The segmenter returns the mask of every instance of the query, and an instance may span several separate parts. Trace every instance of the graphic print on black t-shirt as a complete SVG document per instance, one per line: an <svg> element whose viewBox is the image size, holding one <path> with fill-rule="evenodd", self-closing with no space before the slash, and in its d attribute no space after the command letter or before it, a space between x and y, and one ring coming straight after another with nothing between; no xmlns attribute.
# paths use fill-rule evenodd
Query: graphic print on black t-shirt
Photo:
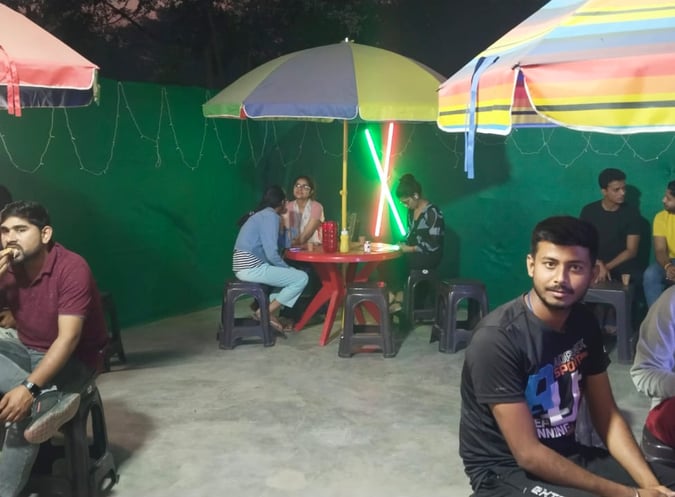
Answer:
<svg viewBox="0 0 675 497"><path fill-rule="evenodd" d="M574 437L575 426L581 394L580 386L582 377L579 367L588 354L587 347L583 338L574 344L572 348L554 357L552 363L544 365L536 373L529 376L525 392L526 401L533 416L538 437L544 444L554 447L559 446L563 439L570 440L566 437Z"/></svg>

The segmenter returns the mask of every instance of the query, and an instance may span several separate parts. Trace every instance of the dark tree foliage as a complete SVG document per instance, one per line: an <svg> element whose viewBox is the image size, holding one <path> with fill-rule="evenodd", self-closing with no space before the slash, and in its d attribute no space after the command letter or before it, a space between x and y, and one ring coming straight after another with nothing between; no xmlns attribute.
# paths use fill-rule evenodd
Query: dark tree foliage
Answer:
<svg viewBox="0 0 675 497"><path fill-rule="evenodd" d="M102 75L114 79L195 85L219 88L250 69L281 54L317 45L336 42L345 37L357 38L366 25L377 21L376 12L396 4L399 0L78 0L6 0L6 4L29 17L100 66Z"/></svg>
<svg viewBox="0 0 675 497"><path fill-rule="evenodd" d="M544 4L547 0L162 0L2 0L9 6L23 13L100 66L102 75L112 79L201 86L219 89L256 66L280 55L310 47L334 43L346 38L362 43L382 47L417 59L449 76L474 55Z"/></svg>

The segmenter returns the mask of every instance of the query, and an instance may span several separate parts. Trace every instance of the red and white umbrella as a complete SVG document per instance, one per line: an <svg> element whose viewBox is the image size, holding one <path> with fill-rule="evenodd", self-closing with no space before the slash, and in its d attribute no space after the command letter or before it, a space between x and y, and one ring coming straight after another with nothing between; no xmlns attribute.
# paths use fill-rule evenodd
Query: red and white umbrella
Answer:
<svg viewBox="0 0 675 497"><path fill-rule="evenodd" d="M21 14L0 3L0 109L6 109L10 115L21 116L21 108L40 107L72 107L85 106L91 103L97 95L98 88L97 79L98 66L88 60L54 36Z"/></svg>

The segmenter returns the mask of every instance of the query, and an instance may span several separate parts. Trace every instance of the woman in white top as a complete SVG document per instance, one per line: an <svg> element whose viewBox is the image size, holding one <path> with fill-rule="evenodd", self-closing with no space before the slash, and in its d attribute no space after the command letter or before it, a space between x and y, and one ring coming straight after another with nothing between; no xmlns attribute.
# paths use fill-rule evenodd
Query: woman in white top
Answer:
<svg viewBox="0 0 675 497"><path fill-rule="evenodd" d="M283 220L286 231L286 247L298 247L303 246L310 242L317 244L321 244L321 223L325 220L323 206L314 199L315 191L314 183L310 177L301 175L294 180L292 188L294 200L288 202L286 212L283 216ZM306 262L293 261L289 263L294 267L307 273L310 282L304 292L312 296L320 288L321 283L311 264ZM289 325L300 318L304 310L305 301L298 305L281 310L280 317L286 319Z"/></svg>
<svg viewBox="0 0 675 497"><path fill-rule="evenodd" d="M304 245L308 242L321 243L320 232L321 223L325 220L324 215L323 206L314 199L315 192L313 180L307 176L301 175L296 178L293 183L293 195L294 199L287 204L287 211L284 217L284 226L288 230L290 242L290 246L296 247Z"/></svg>

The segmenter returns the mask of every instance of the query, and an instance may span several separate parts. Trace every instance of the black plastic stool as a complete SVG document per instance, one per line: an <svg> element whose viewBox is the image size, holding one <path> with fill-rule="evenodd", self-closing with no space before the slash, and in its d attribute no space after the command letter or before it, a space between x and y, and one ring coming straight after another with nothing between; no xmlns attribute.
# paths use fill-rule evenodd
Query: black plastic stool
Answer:
<svg viewBox="0 0 675 497"><path fill-rule="evenodd" d="M109 372L111 368L111 357L116 356L120 363L126 363L126 358L121 337L121 332L118 320L116 309L111 292L102 292L100 296L103 310L106 318L106 323L109 339L109 341L104 353L104 371Z"/></svg>
<svg viewBox="0 0 675 497"><path fill-rule="evenodd" d="M340 338L338 353L339 357L348 358L365 346L376 346L381 350L385 358L390 358L396 356L391 323L388 311L388 291L385 284L377 282L359 282L348 284L344 307L344 326ZM379 324L355 324L355 319L357 307L363 304L369 304L375 307L379 316Z"/></svg>
<svg viewBox="0 0 675 497"><path fill-rule="evenodd" d="M619 362L628 363L632 362L634 353L634 348L632 344L633 337L632 316L631 312L634 289L632 285L624 286L621 282L613 281L605 281L593 285L588 289L583 299L587 303L592 303L610 305L615 309L616 317L617 356Z"/></svg>
<svg viewBox="0 0 675 497"><path fill-rule="evenodd" d="M261 340L265 347L273 346L276 342L269 323L269 300L265 285L237 280L231 280L225 285L221 316L220 330L218 335L220 349L233 349L237 344L254 339ZM235 317L235 302L243 296L252 296L257 301L261 319L258 321L252 317L244 318Z"/></svg>
<svg viewBox="0 0 675 497"><path fill-rule="evenodd" d="M641 443L641 448L644 454L645 458L648 462L657 462L667 465L671 467L675 467L675 449L662 442L653 435L645 426L643 429Z"/></svg>
<svg viewBox="0 0 675 497"><path fill-rule="evenodd" d="M470 340L472 331L477 322L488 313L488 300L485 287L482 281L466 279L455 279L439 282L436 303L436 312L435 321L432 327L430 343L439 340L439 351L445 353L456 352L461 344L468 344ZM468 299L468 311L467 320L457 321L458 304L464 299Z"/></svg>
<svg viewBox="0 0 675 497"><path fill-rule="evenodd" d="M119 479L113 457L108 447L107 433L101 397L93 378L85 384L80 393L81 397L80 406L74 417L61 427L61 434L41 444L39 453L26 488L28 493L49 494L77 497L95 497L106 495ZM91 440L87 432L89 419L91 419ZM54 464L63 460L63 465Z"/></svg>
<svg viewBox="0 0 675 497"><path fill-rule="evenodd" d="M423 283L427 283L430 287L430 295L434 296L436 294L438 282L438 274L436 270L430 269L414 269L410 271L404 291L405 314L410 323L413 324L419 321L430 321L434 320L435 314L435 309L433 306L417 308L415 306L415 290L418 284Z"/></svg>

